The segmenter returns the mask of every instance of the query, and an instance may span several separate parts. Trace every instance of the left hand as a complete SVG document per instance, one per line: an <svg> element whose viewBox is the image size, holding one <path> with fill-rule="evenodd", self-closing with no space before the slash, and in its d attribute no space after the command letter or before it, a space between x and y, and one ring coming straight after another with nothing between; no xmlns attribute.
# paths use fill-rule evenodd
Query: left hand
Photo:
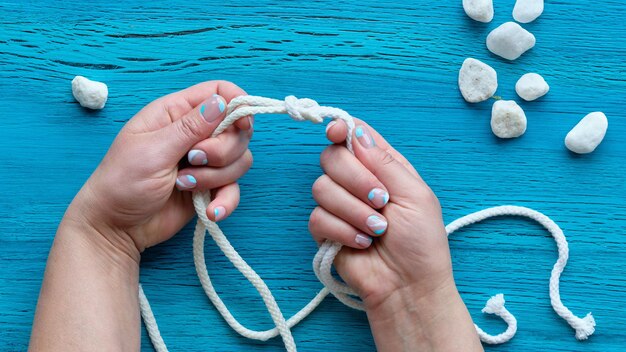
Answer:
<svg viewBox="0 0 626 352"><path fill-rule="evenodd" d="M246 93L234 84L223 81L212 81L199 84L156 100L145 107L126 124L114 141L105 157L71 204L64 218L65 222L92 226L100 234L116 234L108 237L126 244L126 251L132 242L139 252L168 239L180 230L195 214L191 199L192 191L213 191L213 199L207 210L208 217L213 220L220 220L227 216L237 207L239 200L239 188L236 181L250 168L252 161L251 153L247 148L252 132L252 118L244 118L215 138L208 138L226 115L225 107L230 100Z"/></svg>

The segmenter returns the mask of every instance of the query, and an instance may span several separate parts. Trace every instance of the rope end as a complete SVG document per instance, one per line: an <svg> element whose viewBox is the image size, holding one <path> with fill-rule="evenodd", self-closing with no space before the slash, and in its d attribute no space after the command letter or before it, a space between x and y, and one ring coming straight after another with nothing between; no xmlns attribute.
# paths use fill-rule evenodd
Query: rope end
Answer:
<svg viewBox="0 0 626 352"><path fill-rule="evenodd" d="M493 314L497 314L502 311L504 307L505 301L503 294L496 294L496 295L490 298L487 302L485 306L482 310L483 313Z"/></svg>
<svg viewBox="0 0 626 352"><path fill-rule="evenodd" d="M595 327L596 323L591 313L589 313L583 318L577 318L576 322L573 327L575 328L576 332L576 339L581 340L587 340L589 336L591 336L595 331Z"/></svg>

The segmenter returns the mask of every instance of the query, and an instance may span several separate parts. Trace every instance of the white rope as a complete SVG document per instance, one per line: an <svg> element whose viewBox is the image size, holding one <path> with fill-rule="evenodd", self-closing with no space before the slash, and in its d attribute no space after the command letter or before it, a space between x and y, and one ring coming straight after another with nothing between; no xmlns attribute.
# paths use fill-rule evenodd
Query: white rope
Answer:
<svg viewBox="0 0 626 352"><path fill-rule="evenodd" d="M533 219L547 229L553 237L557 245L558 257L557 261L553 267L549 283L549 293L552 306L555 312L567 322L576 332L575 336L579 340L586 340L595 330L595 321L590 312L584 318L580 318L574 315L568 308L563 305L560 296L559 284L560 276L566 266L569 255L568 245L564 234L562 230L553 220L541 213L532 209L520 206L504 205L485 209L462 217L454 221L446 226L446 230L449 235L461 228L495 216L519 216ZM509 329L503 334L506 339L501 342L505 342L511 339L515 333L516 327L511 329L512 324L516 325L515 317L510 322L498 313L510 314L504 307L504 299L501 299L502 310L484 311L503 317L509 326ZM482 341L488 343L502 343L495 339L498 335L494 337L481 336ZM478 330L479 335L483 330Z"/></svg>
<svg viewBox="0 0 626 352"><path fill-rule="evenodd" d="M194 262L200 282L206 294L229 326L242 336L252 339L264 341L280 335L288 352L295 352L296 348L291 329L313 311L330 292L345 305L363 311L363 305L355 291L344 283L334 278L331 269L335 258L342 248L341 244L327 240L320 247L312 262L315 274L325 287L304 307L289 319L285 319L273 295L263 280L245 261L232 246L216 223L206 217L206 209L211 200L209 192L195 192L192 199L199 218L195 229L193 243ZM257 331L249 329L238 322L221 299L213 286L206 268L204 253L204 241L207 230L221 250L230 261L257 290L267 308L275 327L269 330ZM500 206L482 210L468 215L454 221L445 227L448 235L461 228L494 216L521 216L533 219L546 228L556 241L558 250L558 259L553 268L550 280L549 291L553 308L576 332L576 339L585 340L595 331L595 322L590 312L585 318L579 318L561 303L559 291L559 278L568 260L568 245L562 230L548 217L532 209L516 206ZM234 99L228 104L227 116L212 135L218 135L240 118L251 115L268 114L287 114L297 121L308 120L317 123L322 122L324 118L340 119L346 122L348 129L345 146L352 152L352 133L355 126L353 117L343 110L331 107L320 106L312 99L298 99L293 96L286 97L284 101L254 96L242 96ZM499 316L507 323L507 330L497 335L489 335L476 325L476 330L482 342L492 344L499 344L508 341L515 335L517 328L517 320L504 306L505 300L501 293L489 299L482 312ZM141 312L148 333L156 351L161 352L167 351L148 301L140 284L139 289L139 300Z"/></svg>

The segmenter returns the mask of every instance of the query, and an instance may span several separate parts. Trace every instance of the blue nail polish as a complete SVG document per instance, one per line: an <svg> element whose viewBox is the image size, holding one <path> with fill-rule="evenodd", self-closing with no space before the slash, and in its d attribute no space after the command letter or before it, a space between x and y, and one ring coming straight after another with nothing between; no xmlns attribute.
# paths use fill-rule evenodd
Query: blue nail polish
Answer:
<svg viewBox="0 0 626 352"><path fill-rule="evenodd" d="M215 208L214 211L214 215L217 220L219 213L219 208Z"/></svg>
<svg viewBox="0 0 626 352"><path fill-rule="evenodd" d="M218 98L219 100L219 108L220 112L223 112L225 109L225 105L223 101L223 100Z"/></svg>
<svg viewBox="0 0 626 352"><path fill-rule="evenodd" d="M188 175L186 176L188 181L189 182L195 185L196 184L197 184L196 178L191 175Z"/></svg>
<svg viewBox="0 0 626 352"><path fill-rule="evenodd" d="M358 126L355 130L355 133L356 137L362 137L363 135L363 131L362 127Z"/></svg>
<svg viewBox="0 0 626 352"><path fill-rule="evenodd" d="M205 105L202 105L200 108L200 112L203 116L206 108Z"/></svg>
<svg viewBox="0 0 626 352"><path fill-rule="evenodd" d="M208 163L207 156L206 158L206 153L203 152L205 151L193 149L188 152L188 154L187 158L189 163L193 165L207 165Z"/></svg>
<svg viewBox="0 0 626 352"><path fill-rule="evenodd" d="M374 189L373 189L369 192L368 197L368 198L370 201L374 199L375 195Z"/></svg>

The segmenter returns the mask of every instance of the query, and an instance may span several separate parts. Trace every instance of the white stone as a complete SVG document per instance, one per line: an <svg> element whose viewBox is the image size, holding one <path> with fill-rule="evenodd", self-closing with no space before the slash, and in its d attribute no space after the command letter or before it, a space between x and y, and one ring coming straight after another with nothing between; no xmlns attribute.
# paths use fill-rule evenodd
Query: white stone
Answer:
<svg viewBox="0 0 626 352"><path fill-rule="evenodd" d="M478 60L471 58L467 58L463 63L459 73L458 82L460 91L467 102L474 103L484 101L493 96L496 91L498 86L497 79L497 73L492 67Z"/></svg>
<svg viewBox="0 0 626 352"><path fill-rule="evenodd" d="M523 110L521 108L515 101L498 100L494 104L492 109L491 126L493 133L500 138L515 138L524 134L527 126L527 120Z"/></svg>
<svg viewBox="0 0 626 352"><path fill-rule="evenodd" d="M567 135L565 139L565 145L572 152L580 154L592 153L602 141L606 133L608 126L608 120L604 113L600 112L592 112L584 117Z"/></svg>
<svg viewBox="0 0 626 352"><path fill-rule="evenodd" d="M487 47L491 52L508 60L515 60L528 50L534 47L536 40L533 34L524 29L518 24L514 22L506 22L493 30L487 37L486 41Z"/></svg>
<svg viewBox="0 0 626 352"><path fill-rule="evenodd" d="M81 106L91 109L102 109L105 105L108 95L108 90L107 85L101 82L93 81L81 76L76 76L72 81L72 92L75 99L79 102Z"/></svg>
<svg viewBox="0 0 626 352"><path fill-rule="evenodd" d="M515 20L521 23L528 23L533 21L541 15L544 9L544 0L517 0L514 7L513 12L513 16Z"/></svg>
<svg viewBox="0 0 626 352"><path fill-rule="evenodd" d="M477 21L485 23L489 22L493 19L494 13L493 3L492 0L463 0L463 7L467 15L471 18Z"/></svg>
<svg viewBox="0 0 626 352"><path fill-rule="evenodd" d="M536 73L527 73L522 76L517 82L515 86L515 90L520 97L527 101L532 101L537 99L547 94L550 88L549 86L542 76Z"/></svg>

